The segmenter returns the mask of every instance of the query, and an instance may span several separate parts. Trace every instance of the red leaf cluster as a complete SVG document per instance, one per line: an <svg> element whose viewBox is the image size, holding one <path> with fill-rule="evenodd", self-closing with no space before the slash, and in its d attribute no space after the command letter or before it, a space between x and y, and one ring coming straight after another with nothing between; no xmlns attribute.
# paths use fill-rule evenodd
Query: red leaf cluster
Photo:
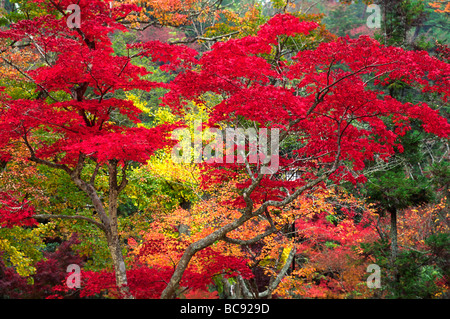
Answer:
<svg viewBox="0 0 450 319"><path fill-rule="evenodd" d="M412 119L421 121L425 131L444 138L450 135L450 126L447 120L425 103L403 103L383 91L383 87L396 81L401 81L422 92L436 92L444 102L450 95L450 66L425 52L407 51L399 48L385 46L365 35L357 39L343 38L320 44L317 48L299 51L291 60L280 58L283 42L281 35L288 36L307 34L316 27L316 23L301 21L289 14L275 16L261 27L257 35L217 43L198 59L198 67L190 69L178 75L170 85L171 90L164 98L165 103L179 113L185 108L187 100L208 103L203 97L206 93L220 96L219 103L210 107L209 126L215 127L220 123L241 123L243 119L252 122L259 127L276 128L297 138L297 146L291 151L291 157L281 158L278 173L294 170L301 171L294 185L285 181L285 187L300 186L302 181L314 179L323 168L338 162L345 163L330 177L334 181L348 180L355 183L364 181L364 177L352 175L365 168L365 162L373 160L377 156L385 161L398 150L403 150L397 139L409 130ZM240 169L245 170L244 164L230 164L220 165L208 163L213 175L220 170L227 176ZM368 82L373 82L377 89L370 88ZM210 175L205 179L211 181ZM267 184L266 190L272 188Z"/></svg>
<svg viewBox="0 0 450 319"><path fill-rule="evenodd" d="M117 20L125 16L132 10L138 10L137 6L124 4L110 8L106 1L78 1L82 15L82 23L80 28L70 29L66 26L67 14L60 19L53 15L47 15L13 23L8 30L0 31L0 38L7 38L17 41L29 41L45 59L54 55L54 61L46 60L46 64L30 71L23 71L35 84L41 98L35 100L25 99L15 99L2 95L0 99L0 150L5 149L11 141L22 139L30 151L33 158L47 159L58 164L72 165L77 162L80 154L90 157L99 162L104 162L108 160L145 162L155 150L171 144L168 134L173 127L165 126L149 129L141 127L129 127L141 123L138 117L141 111L130 101L107 97L119 89L125 91L137 89L149 91L157 87L166 87L165 83L156 83L142 78L150 73L143 67L139 67L130 62L132 57L114 55L110 33L118 30L127 31ZM167 68L186 67L190 55L195 56L196 51L180 46L171 46L155 41L148 43L128 46L129 48L142 50L133 57L151 54L153 59L168 63ZM57 10L64 14L71 1L38 1L39 5L48 9ZM38 131L48 133L46 138L37 143L31 143L30 138ZM132 123L131 125L118 124L115 113L119 113ZM55 98L65 92L70 98ZM8 159L8 154L0 151L2 159ZM93 92L88 96L86 92Z"/></svg>
<svg viewBox="0 0 450 319"><path fill-rule="evenodd" d="M19 199L22 196L8 192L0 192L0 227L11 228L15 226L32 226L38 224L35 220L31 218L35 213L35 210L25 198Z"/></svg>
<svg viewBox="0 0 450 319"><path fill-rule="evenodd" d="M279 36L283 35L292 36L299 34L307 34L318 27L318 23L309 21L310 22L303 22L298 18L294 16L287 14L278 14L273 17L265 24L261 26L258 32L258 36L265 40L269 43L276 44Z"/></svg>

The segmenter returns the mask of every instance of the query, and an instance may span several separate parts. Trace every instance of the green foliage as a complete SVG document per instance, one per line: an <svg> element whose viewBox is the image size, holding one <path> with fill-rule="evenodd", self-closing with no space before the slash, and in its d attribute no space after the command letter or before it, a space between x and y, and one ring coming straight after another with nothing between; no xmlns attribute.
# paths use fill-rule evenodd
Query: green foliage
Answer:
<svg viewBox="0 0 450 319"><path fill-rule="evenodd" d="M342 4L338 5L335 9L329 11L323 20L328 30L334 34L341 37L343 36L350 35L350 37L356 37L360 35L360 33L351 34L350 31L366 24L366 18L364 13L366 6L362 3L357 3L355 4L346 5ZM321 4L321 10L322 12L326 10L324 7L323 9Z"/></svg>
<svg viewBox="0 0 450 319"><path fill-rule="evenodd" d="M435 188L444 192L447 196L448 197L450 189L450 163L446 161L442 161L440 162L436 162L429 166L428 171L431 176L433 176L432 182Z"/></svg>
<svg viewBox="0 0 450 319"><path fill-rule="evenodd" d="M22 20L27 19L29 20L35 17L42 16L48 14L52 14L57 16L61 14L55 10L50 11L43 10L43 8L38 6L38 4L36 1L26 0L6 0L5 3L6 13L4 16L0 16L0 26L6 26L12 23Z"/></svg>
<svg viewBox="0 0 450 319"><path fill-rule="evenodd" d="M10 229L4 228L0 228L0 258L2 259L6 266L14 267L18 274L25 277L31 275L35 272L34 264L42 258L42 254L41 250L45 247L39 234L47 228L45 225L40 225L39 227L34 229L24 228L16 226Z"/></svg>
<svg viewBox="0 0 450 319"><path fill-rule="evenodd" d="M377 1L382 7L382 11L384 14L384 21L382 22L380 31L376 33L375 38L387 45L392 45L406 47L407 45L407 34L413 27L419 25L425 18L425 5L424 1L418 0L396 0L387 2Z"/></svg>
<svg viewBox="0 0 450 319"><path fill-rule="evenodd" d="M405 178L404 172L400 170L394 170L396 171L379 172L369 179L364 190L369 198L369 201L377 204L381 210L391 211L393 209L399 210L414 205L419 205L430 201L432 194L425 180L420 181L409 178Z"/></svg>
<svg viewBox="0 0 450 319"><path fill-rule="evenodd" d="M397 298L431 298L439 292L440 289L435 282L442 278L442 269L433 264L431 259L425 252L409 250L407 250L400 253L396 262L396 268L398 273L399 281L398 285L394 285L395 289L392 292L392 297Z"/></svg>
<svg viewBox="0 0 450 319"><path fill-rule="evenodd" d="M431 235L425 240L425 244L429 247L434 257L434 261L438 267L442 270L442 275L449 279L450 273L450 233L437 233Z"/></svg>
<svg viewBox="0 0 450 319"><path fill-rule="evenodd" d="M418 250L411 248L401 249L393 266L390 261L389 241L382 239L372 243L363 243L361 246L365 253L375 258L375 262L382 270L381 275L382 289L387 298L406 298L411 299L436 298L440 298L443 290L441 282L449 273L450 234L440 233L428 237L425 241L430 250ZM393 277L393 273L396 273L396 278Z"/></svg>
<svg viewBox="0 0 450 319"><path fill-rule="evenodd" d="M440 13L436 12L432 7L426 6L425 11L427 18L426 20L420 28L420 33L425 35L429 39L435 39L435 40L448 43L450 36L450 30L449 26L448 13Z"/></svg>

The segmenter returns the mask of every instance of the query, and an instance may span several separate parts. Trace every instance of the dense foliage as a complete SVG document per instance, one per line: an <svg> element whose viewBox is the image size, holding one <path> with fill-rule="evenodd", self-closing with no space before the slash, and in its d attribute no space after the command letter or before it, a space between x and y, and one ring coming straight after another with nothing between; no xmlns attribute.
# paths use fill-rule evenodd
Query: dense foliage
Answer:
<svg viewBox="0 0 450 319"><path fill-rule="evenodd" d="M348 3L273 0L268 2L240 1L127 1L79 0L80 26L67 23L78 13L67 10L71 0L8 0L0 13L0 169L0 298L448 298L450 293L449 179L449 101L450 91L447 7L422 1L372 1L382 8L382 25L376 31L366 27L368 1ZM368 266L376 264L381 270L381 288L368 285ZM244 131L243 146L229 136ZM77 275L81 285L73 287L67 281ZM81 273L70 273L70 265L80 266Z"/></svg>

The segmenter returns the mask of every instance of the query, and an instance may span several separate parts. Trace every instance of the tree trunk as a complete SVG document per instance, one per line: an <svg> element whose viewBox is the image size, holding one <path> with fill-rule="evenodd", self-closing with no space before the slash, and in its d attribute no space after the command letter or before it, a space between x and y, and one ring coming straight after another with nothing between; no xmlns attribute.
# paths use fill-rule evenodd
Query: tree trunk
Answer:
<svg viewBox="0 0 450 319"><path fill-rule="evenodd" d="M167 286L162 293L161 299L171 299L175 297L177 289L184 273L188 266L190 261L195 254L199 251L211 245L225 236L229 232L235 229L240 226L253 217L251 214L246 214L230 223L215 231L209 235L193 243L188 246L176 267L174 272Z"/></svg>
<svg viewBox="0 0 450 319"><path fill-rule="evenodd" d="M110 180L110 184L108 204L108 214L105 209L103 202L99 197L93 185L85 182L77 176L72 176L72 179L77 186L89 196L104 228L102 229L105 234L113 263L117 286L121 295L125 298L133 298L129 292L126 272L126 268L118 234L117 210L118 204L118 196L121 189L125 186L125 182L118 186L117 183L117 166L109 165Z"/></svg>
<svg viewBox="0 0 450 319"><path fill-rule="evenodd" d="M398 286L400 278L399 277L396 263L398 254L398 239L397 216L397 208L392 208L390 214L391 212L391 218L390 222L391 226L390 232L391 248L391 258L390 262L392 271L392 282L394 290L396 290Z"/></svg>
<svg viewBox="0 0 450 319"><path fill-rule="evenodd" d="M123 256L120 243L119 237L116 230L115 232L112 228L113 234L109 234L108 239L108 245L111 255L113 262L115 274L116 282L119 292L123 298L132 299L132 295L130 294L127 280L126 267Z"/></svg>
<svg viewBox="0 0 450 319"><path fill-rule="evenodd" d="M108 209L110 224L110 229L108 233L108 244L113 261L116 280L116 284L122 297L129 299L133 298L129 291L126 272L126 268L120 242L120 238L118 232L118 199L120 191L125 187L126 183L125 175L122 176L122 181L120 185L118 185L117 177L118 173L117 167L118 163L116 160L110 160L108 164L109 178L109 186Z"/></svg>
<svg viewBox="0 0 450 319"><path fill-rule="evenodd" d="M397 209L395 208L391 210L391 216L390 221L391 227L390 231L391 247L391 263L394 264L397 258L398 252L398 240L397 219Z"/></svg>
<svg viewBox="0 0 450 319"><path fill-rule="evenodd" d="M323 181L336 171L337 165L335 165L327 173L299 188L292 194L281 201L276 201L270 200L261 205L257 210L253 212L253 203L249 196L253 191L262 179L261 175L244 191L243 198L247 205L241 217L226 225L194 243L190 244L184 253L176 267L174 272L168 284L162 293L161 299L170 299L174 297L185 270L186 270L192 257L199 251L211 245L215 242L223 239L231 231L239 227L252 218L263 214L268 206L281 207L287 205L297 198L305 191L314 187Z"/></svg>

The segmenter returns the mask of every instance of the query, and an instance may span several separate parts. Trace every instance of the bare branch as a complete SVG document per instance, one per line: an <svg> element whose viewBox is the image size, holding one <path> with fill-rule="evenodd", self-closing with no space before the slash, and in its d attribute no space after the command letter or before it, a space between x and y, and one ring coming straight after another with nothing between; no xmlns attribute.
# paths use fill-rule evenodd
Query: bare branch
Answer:
<svg viewBox="0 0 450 319"><path fill-rule="evenodd" d="M45 61L47 64L47 65L51 66L51 64L48 59L48 57L40 45L35 41L33 36L27 33L26 34L31 41L34 45L41 56Z"/></svg>
<svg viewBox="0 0 450 319"><path fill-rule="evenodd" d="M313 6L317 5L320 1L317 1L313 3L304 11L302 12L305 14L306 14L311 10Z"/></svg>

